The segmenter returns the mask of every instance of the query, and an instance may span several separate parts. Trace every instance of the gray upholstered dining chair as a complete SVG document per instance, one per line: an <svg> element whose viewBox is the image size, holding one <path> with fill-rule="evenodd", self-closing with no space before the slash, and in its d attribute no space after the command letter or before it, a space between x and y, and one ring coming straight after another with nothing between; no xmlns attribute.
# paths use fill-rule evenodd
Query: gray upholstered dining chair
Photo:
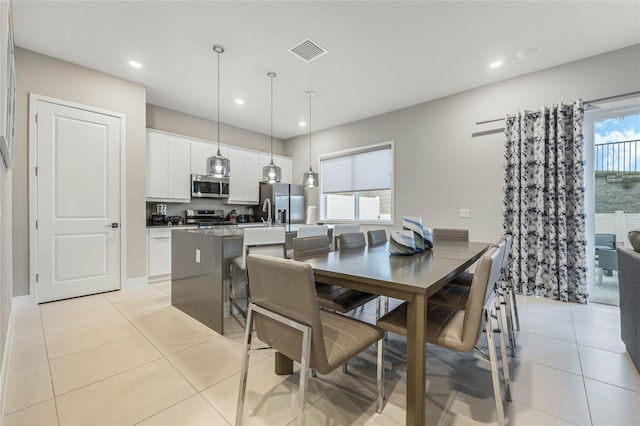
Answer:
<svg viewBox="0 0 640 426"><path fill-rule="evenodd" d="M388 239L387 238L387 234L385 230L381 229L379 230L373 230L367 231L367 241L369 246L372 246L386 243Z"/></svg>
<svg viewBox="0 0 640 426"><path fill-rule="evenodd" d="M459 310L434 304L429 302L427 306L425 342L460 352L469 352L474 350L490 362L493 387L498 424L502 426L505 422L494 336L494 329L492 323L492 313L496 305L495 299L496 295L495 286L500 278L502 253L499 247L491 247L480 259L470 287L470 292L463 310ZM376 325L387 331L407 336L407 303L405 302L378 320ZM504 336L500 333L500 341L503 379L505 388L505 398L510 402L510 382ZM487 332L489 354L485 353L476 347L484 328ZM498 328L501 329L501 316L497 315Z"/></svg>
<svg viewBox="0 0 640 426"><path fill-rule="evenodd" d="M443 240L469 241L469 231L466 229L444 228L433 228L433 235L434 241Z"/></svg>
<svg viewBox="0 0 640 426"><path fill-rule="evenodd" d="M379 297L373 294L334 285L316 282L316 290L319 304L321 308L336 312L344 315L353 310L360 307L373 300L376 300L376 320L380 315L380 306ZM293 239L294 260L300 260L312 256L328 253L330 250L328 238L320 236L296 238ZM346 362L343 371L346 373L348 369Z"/></svg>
<svg viewBox="0 0 640 426"><path fill-rule="evenodd" d="M334 250L337 250L337 242L338 236L344 233L350 233L359 232L359 224L337 224L333 226L332 238L333 236L332 246Z"/></svg>
<svg viewBox="0 0 640 426"><path fill-rule="evenodd" d="M497 293L496 301L499 303L496 307L497 313L501 313L501 306L505 305L505 312L511 355L515 356L516 344L514 326L513 315L517 316L517 308L513 283L509 278L509 272L508 268L513 237L511 234L507 234L496 243L503 254L501 261L501 275L496 287ZM473 273L464 272L455 278L448 284L429 298L429 302L456 309L464 309L469 294L470 288L474 275Z"/></svg>
<svg viewBox="0 0 640 426"><path fill-rule="evenodd" d="M316 289L320 307L343 314L345 314L373 300L378 296L368 293L329 284L317 283ZM312 256L328 253L330 250L327 237L315 237L293 238L294 260L300 260ZM379 317L379 306L377 306L377 317Z"/></svg>
<svg viewBox="0 0 640 426"><path fill-rule="evenodd" d="M297 230L297 235L295 236L299 238L301 237L324 236L328 236L328 225L300 225ZM293 248L287 251L287 258L291 259L294 258L294 252Z"/></svg>
<svg viewBox="0 0 640 426"><path fill-rule="evenodd" d="M366 246L366 241L363 232L351 232L349 233L343 233L337 236L337 249L342 250L356 248L361 248Z"/></svg>
<svg viewBox="0 0 640 426"><path fill-rule="evenodd" d="M378 347L377 362L377 388L376 409L378 413L382 412L384 395L383 342L384 331L376 326L354 319L318 309L313 270L310 265L293 260L287 260L259 255L248 255L247 262L252 298L247 319L235 424L240 425L243 420L244 403L252 334L255 325L256 336L260 341L300 364L300 379L298 405L300 423L304 425L307 386L309 369L313 369L321 374L328 374L377 342Z"/></svg>

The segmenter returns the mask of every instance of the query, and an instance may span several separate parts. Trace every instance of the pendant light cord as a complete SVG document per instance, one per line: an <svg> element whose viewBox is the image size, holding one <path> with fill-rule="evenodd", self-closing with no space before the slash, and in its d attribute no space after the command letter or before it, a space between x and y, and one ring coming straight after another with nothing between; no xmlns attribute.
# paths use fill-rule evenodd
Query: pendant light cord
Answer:
<svg viewBox="0 0 640 426"><path fill-rule="evenodd" d="M217 129L218 151L219 154L220 150L220 118L219 120L220 114L220 54L221 53L217 52Z"/></svg>
<svg viewBox="0 0 640 426"><path fill-rule="evenodd" d="M311 99L313 95L311 94L309 94L309 157L310 171L311 169L311 157L312 159L311 150L311 104Z"/></svg>
<svg viewBox="0 0 640 426"><path fill-rule="evenodd" d="M275 75L271 76L270 75L271 83L271 106L270 104L271 110L271 121L270 126L271 124L270 137L270 143L271 147L270 151L271 157L271 164L275 164L273 162L273 80L275 76Z"/></svg>

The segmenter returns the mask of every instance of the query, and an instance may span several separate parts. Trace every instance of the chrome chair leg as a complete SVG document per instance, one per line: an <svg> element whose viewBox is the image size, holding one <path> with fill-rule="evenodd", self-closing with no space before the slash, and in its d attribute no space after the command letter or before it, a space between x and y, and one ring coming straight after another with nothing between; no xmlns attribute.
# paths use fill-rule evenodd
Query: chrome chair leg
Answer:
<svg viewBox="0 0 640 426"><path fill-rule="evenodd" d="M502 401L496 356L497 356L496 351L492 325L491 322L491 313L486 309L484 310L485 322L485 326L488 343L489 355L489 359L491 367L491 371L494 395L496 407L496 412L498 424L500 426L505 426L504 411Z"/></svg>
<svg viewBox="0 0 640 426"><path fill-rule="evenodd" d="M497 316L496 314L499 335L499 339L501 350L501 357L503 373L503 377L505 388L505 397L507 401L511 401L510 390L510 375L508 361L508 357L506 349L504 327L502 318L502 314L499 310L501 309L502 304L498 301L496 304Z"/></svg>
<svg viewBox="0 0 640 426"><path fill-rule="evenodd" d="M507 287L503 287L503 291L505 303L507 327L508 332L509 336L509 342L511 350L511 356L515 358L515 351L516 345L514 329L513 324L512 311L511 290Z"/></svg>
<svg viewBox="0 0 640 426"><path fill-rule="evenodd" d="M244 341L242 363L241 369L239 389L236 412L235 425L238 426L242 424L243 416L243 412L246 393L247 374L248 372L249 354L250 350L254 316L253 311L249 306L246 323Z"/></svg>
<svg viewBox="0 0 640 426"><path fill-rule="evenodd" d="M384 408L385 393L384 388L385 373L384 366L384 339L380 339L377 344L377 391L376 408L376 412L380 414Z"/></svg>
<svg viewBox="0 0 640 426"><path fill-rule="evenodd" d="M302 331L302 349L300 367L299 401L299 417L301 426L305 425L305 410L307 393L308 379L308 372L310 361L311 339L311 327L306 327L306 329Z"/></svg>
<svg viewBox="0 0 640 426"><path fill-rule="evenodd" d="M515 319L516 328L519 332L520 331L520 327L518 311L516 293L516 289L512 282L511 287L511 291L513 308Z"/></svg>

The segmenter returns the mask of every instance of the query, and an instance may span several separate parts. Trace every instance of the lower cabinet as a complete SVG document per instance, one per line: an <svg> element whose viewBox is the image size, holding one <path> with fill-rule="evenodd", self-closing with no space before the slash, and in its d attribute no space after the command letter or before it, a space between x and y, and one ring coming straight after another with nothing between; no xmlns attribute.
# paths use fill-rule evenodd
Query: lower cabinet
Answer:
<svg viewBox="0 0 640 426"><path fill-rule="evenodd" d="M148 270L149 281L160 281L168 278L171 273L171 235L172 229L160 228L148 228L148 251L149 255Z"/></svg>

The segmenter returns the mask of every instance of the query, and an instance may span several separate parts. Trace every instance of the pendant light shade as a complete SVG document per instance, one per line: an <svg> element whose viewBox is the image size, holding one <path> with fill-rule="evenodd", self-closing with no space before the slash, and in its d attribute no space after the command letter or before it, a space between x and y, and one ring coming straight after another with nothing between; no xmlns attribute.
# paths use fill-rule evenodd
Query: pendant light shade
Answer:
<svg viewBox="0 0 640 426"><path fill-rule="evenodd" d="M207 171L208 175L216 177L227 177L230 175L231 163L229 159L221 155L220 148L220 54L224 52L224 47L216 45L212 48L217 54L217 67L218 69L217 78L217 136L218 146L216 155L207 159Z"/></svg>
<svg viewBox="0 0 640 426"><path fill-rule="evenodd" d="M271 160L269 164L263 167L263 173L262 180L269 183L275 183L281 181L281 168L275 165L273 161L273 80L276 76L275 72L270 72L266 75L271 79L271 132L270 136L271 142Z"/></svg>
<svg viewBox="0 0 640 426"><path fill-rule="evenodd" d="M309 170L303 174L303 187L316 187L318 184L318 174L312 170L311 159L311 98L316 94L312 91L305 92L309 98L309 160Z"/></svg>

